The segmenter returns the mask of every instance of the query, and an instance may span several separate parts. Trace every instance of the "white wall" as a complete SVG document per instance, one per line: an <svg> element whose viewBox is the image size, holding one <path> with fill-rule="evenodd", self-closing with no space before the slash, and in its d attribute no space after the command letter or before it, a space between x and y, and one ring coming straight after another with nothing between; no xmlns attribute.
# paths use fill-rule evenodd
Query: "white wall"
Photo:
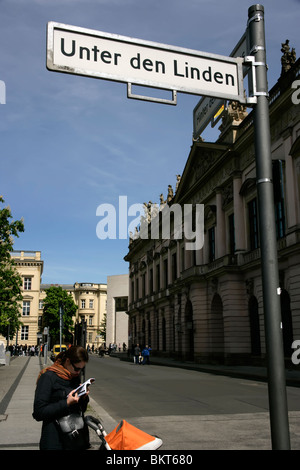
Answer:
<svg viewBox="0 0 300 470"><path fill-rule="evenodd" d="M129 287L129 276L126 274L122 275L107 276L107 313L106 336L106 343L107 347L111 343L115 343L122 348L124 341L128 347L128 315L124 312L116 312L115 303L115 299L118 297L128 297Z"/></svg>

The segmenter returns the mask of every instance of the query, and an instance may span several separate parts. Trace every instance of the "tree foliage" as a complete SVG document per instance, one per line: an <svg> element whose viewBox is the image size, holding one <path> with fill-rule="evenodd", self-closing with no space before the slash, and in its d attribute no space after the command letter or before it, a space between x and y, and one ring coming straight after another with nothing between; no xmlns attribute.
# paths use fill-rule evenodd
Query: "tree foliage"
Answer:
<svg viewBox="0 0 300 470"><path fill-rule="evenodd" d="M103 341L106 342L106 328L107 322L106 313L105 313L102 321L99 326L98 334L102 337Z"/></svg>
<svg viewBox="0 0 300 470"><path fill-rule="evenodd" d="M73 299L71 294L69 294L59 286L52 286L46 290L46 296L44 300L43 315L43 325L49 327L49 332L52 339L55 343L59 340L60 332L60 304L63 308L63 337L68 341L74 329L74 323L72 317L76 315L77 308L78 308Z"/></svg>
<svg viewBox="0 0 300 470"><path fill-rule="evenodd" d="M12 215L9 206L0 209L0 334L7 336L9 326L9 335L12 337L21 326L20 315L20 302L23 298L21 288L22 284L22 280L15 266L15 262L11 257L11 253L13 249L14 237L19 237L19 232L24 232L24 225L22 220L11 221ZM4 204L4 199L0 195L0 203Z"/></svg>

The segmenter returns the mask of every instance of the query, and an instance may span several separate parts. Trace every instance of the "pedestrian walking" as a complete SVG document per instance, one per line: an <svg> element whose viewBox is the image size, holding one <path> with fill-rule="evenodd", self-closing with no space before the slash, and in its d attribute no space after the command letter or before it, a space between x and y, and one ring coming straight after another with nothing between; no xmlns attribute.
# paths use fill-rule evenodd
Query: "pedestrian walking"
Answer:
<svg viewBox="0 0 300 470"><path fill-rule="evenodd" d="M149 366L150 362L150 353L151 347L150 347L147 345L146 345L142 352L143 360L142 364L148 364Z"/></svg>
<svg viewBox="0 0 300 470"><path fill-rule="evenodd" d="M134 360L135 364L139 364L139 358L141 351L139 345L140 344L136 344L135 348L134 349Z"/></svg>

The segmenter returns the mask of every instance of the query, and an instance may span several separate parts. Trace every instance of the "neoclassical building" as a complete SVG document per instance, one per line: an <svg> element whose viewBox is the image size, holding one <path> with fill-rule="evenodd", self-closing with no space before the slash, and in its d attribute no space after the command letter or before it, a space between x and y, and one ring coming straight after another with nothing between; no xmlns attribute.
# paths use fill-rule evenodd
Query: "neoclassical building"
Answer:
<svg viewBox="0 0 300 470"><path fill-rule="evenodd" d="M15 263L18 272L22 279L22 292L23 298L20 309L22 325L21 328L13 340L13 343L32 345L36 345L40 342L38 340L41 327L40 290L41 277L43 272L44 263L41 257L41 251L14 251L10 254Z"/></svg>
<svg viewBox="0 0 300 470"><path fill-rule="evenodd" d="M129 334L132 344L151 344L153 354L171 356L203 363L212 362L262 364L265 357L265 345L260 244L259 233L253 119L253 114L237 103L230 103L223 117L218 140L214 143L198 140L193 143L174 196L170 190L166 203L170 209L171 237L151 238L151 227L155 219L148 223L146 217L142 224L148 224L149 238L135 235L131 241L125 260L129 262ZM281 75L274 87L269 91L269 106L275 213L281 298L282 326L285 356L290 361L292 341L300 337L300 104L294 104L292 85L299 76L300 61L293 60L289 67L283 67ZM179 238L175 212L172 216L172 207L181 207L184 214L184 205L191 205L194 209L200 204L204 209L204 246L197 250L187 250L187 237L183 222ZM161 227L164 209L162 203L157 216Z"/></svg>
<svg viewBox="0 0 300 470"><path fill-rule="evenodd" d="M104 341L99 334L100 327L105 317L107 302L107 284L90 283L86 282L82 283L77 282L73 284L58 284L54 286L59 286L73 297L74 302L78 307L76 315L73 319L74 323L85 321L86 323L86 345L97 347ZM54 285L42 284L41 283L40 300L39 308L41 317L43 313L43 300L46 296L46 290Z"/></svg>

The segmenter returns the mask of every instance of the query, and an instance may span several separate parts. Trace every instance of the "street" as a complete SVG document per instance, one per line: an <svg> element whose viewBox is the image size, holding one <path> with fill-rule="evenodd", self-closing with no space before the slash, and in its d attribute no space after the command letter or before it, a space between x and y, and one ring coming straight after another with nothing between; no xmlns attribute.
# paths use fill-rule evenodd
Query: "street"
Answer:
<svg viewBox="0 0 300 470"><path fill-rule="evenodd" d="M116 424L123 419L151 434L159 435L164 441L163 448L170 450L209 449L271 449L267 383L215 375L196 371L153 365L136 365L131 362L125 362L113 357L91 356L86 369L86 379L93 376L96 380L90 389L90 395L110 416L109 426ZM300 415L300 388L287 387L289 409L291 444L292 449L300 449L300 427L298 423ZM110 432L112 428L105 429Z"/></svg>

